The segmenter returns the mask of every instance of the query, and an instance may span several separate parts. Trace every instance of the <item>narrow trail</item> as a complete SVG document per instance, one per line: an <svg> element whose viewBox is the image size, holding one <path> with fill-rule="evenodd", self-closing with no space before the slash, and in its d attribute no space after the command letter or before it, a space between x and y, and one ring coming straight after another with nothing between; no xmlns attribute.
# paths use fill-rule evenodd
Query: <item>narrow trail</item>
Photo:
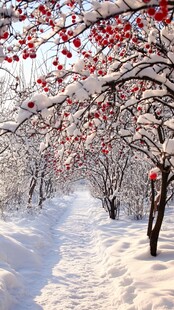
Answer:
<svg viewBox="0 0 174 310"><path fill-rule="evenodd" d="M146 235L146 220L136 222L129 219L121 219L117 222L109 220L102 209L97 209L98 201L91 197L86 189L80 191L78 186L78 190L75 194L62 198L54 199L44 211L41 217L35 224L30 220L29 225L24 226L24 230L17 230L19 241L24 239L29 257L27 262L27 255L23 256L23 246L17 241L19 251L26 260L26 265L23 258L13 278L11 273L6 273L6 284L11 286L10 292L15 298L9 307L3 307L2 310L153 310L174 310L174 305L173 296L174 296L172 272L173 264L173 223L171 219L173 214L173 208L168 210L169 214L162 232L161 241L160 256L154 259L150 255L148 249L148 241ZM29 240L25 237L29 232ZM20 261L20 256L14 253Z"/></svg>
<svg viewBox="0 0 174 310"><path fill-rule="evenodd" d="M105 275L101 275L100 257L95 251L93 236L93 224L89 212L89 205L94 202L87 192L84 191L78 194L67 214L65 213L58 223L56 227L51 230L54 235L54 246L46 260L44 269L38 277L40 277L40 283L38 287L37 282L32 288L32 282L30 295L33 296L33 300L34 304L31 306L29 302L24 303L27 305L22 309L42 310L68 310L72 309L79 310L103 310L113 310L112 304L112 291L114 288L110 282L110 278Z"/></svg>

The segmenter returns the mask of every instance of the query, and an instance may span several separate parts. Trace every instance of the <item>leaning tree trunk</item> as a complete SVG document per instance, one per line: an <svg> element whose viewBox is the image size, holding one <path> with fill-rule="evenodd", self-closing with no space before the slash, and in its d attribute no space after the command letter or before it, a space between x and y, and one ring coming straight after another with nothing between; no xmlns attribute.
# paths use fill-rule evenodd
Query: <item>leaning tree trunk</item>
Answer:
<svg viewBox="0 0 174 310"><path fill-rule="evenodd" d="M154 210L155 202L154 204L155 198L154 182L154 180L151 180L151 205L149 217L148 226L147 232L147 236L150 238L152 230L153 223L154 217Z"/></svg>
<svg viewBox="0 0 174 310"><path fill-rule="evenodd" d="M37 182L35 177L33 177L30 183L29 191L28 204L28 208L32 207L31 206L32 199L34 192Z"/></svg>
<svg viewBox="0 0 174 310"><path fill-rule="evenodd" d="M168 186L167 182L169 174L169 169L164 169L162 172L162 177L161 192L160 201L158 207L157 217L155 225L152 231L151 230L150 241L150 252L152 256L156 256L157 254L157 245L159 234L163 220L164 216L166 202L167 192L167 186Z"/></svg>

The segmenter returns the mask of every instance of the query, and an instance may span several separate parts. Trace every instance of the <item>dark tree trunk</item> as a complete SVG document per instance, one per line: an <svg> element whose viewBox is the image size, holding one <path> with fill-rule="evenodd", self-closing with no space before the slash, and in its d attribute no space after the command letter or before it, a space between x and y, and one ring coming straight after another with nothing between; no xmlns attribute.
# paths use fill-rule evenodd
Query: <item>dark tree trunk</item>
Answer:
<svg viewBox="0 0 174 310"><path fill-rule="evenodd" d="M106 196L103 201L104 203L104 207L107 213L108 211L110 214L110 201Z"/></svg>
<svg viewBox="0 0 174 310"><path fill-rule="evenodd" d="M167 186L168 186L167 182L169 174L169 169L163 169L162 173L162 177L161 192L160 201L158 207L158 212L156 222L154 227L152 231L151 230L150 241L150 252L152 256L156 256L157 254L157 244L160 231L164 216L166 202L167 194Z"/></svg>
<svg viewBox="0 0 174 310"><path fill-rule="evenodd" d="M42 204L44 200L43 193L43 177L41 177L39 189L39 201L38 205L41 209L42 208Z"/></svg>
<svg viewBox="0 0 174 310"><path fill-rule="evenodd" d="M37 185L38 171L38 167L36 163L36 168L35 173L32 177L30 184L29 190L28 205L28 206L26 207L31 208L32 199L36 185Z"/></svg>
<svg viewBox="0 0 174 310"><path fill-rule="evenodd" d="M155 203L154 205L155 197L154 182L154 180L151 180L151 205L149 217L148 226L147 232L147 236L150 238L152 230L153 223L154 217L154 207Z"/></svg>
<svg viewBox="0 0 174 310"><path fill-rule="evenodd" d="M47 198L50 198L51 196L52 191L53 193L53 188L51 178L46 182L45 183L45 193Z"/></svg>
<svg viewBox="0 0 174 310"><path fill-rule="evenodd" d="M109 211L110 218L115 220L116 218L116 211L115 200L115 196L110 202L110 213Z"/></svg>
<svg viewBox="0 0 174 310"><path fill-rule="evenodd" d="M28 204L28 208L32 207L31 206L32 199L33 195L36 185L37 182L35 177L33 177L30 183L29 193Z"/></svg>

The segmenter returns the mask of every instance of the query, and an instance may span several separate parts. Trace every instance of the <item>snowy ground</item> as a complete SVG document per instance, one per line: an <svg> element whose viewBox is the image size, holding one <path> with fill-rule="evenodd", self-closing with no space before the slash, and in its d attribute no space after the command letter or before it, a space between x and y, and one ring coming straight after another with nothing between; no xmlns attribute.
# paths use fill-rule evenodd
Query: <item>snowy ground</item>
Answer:
<svg viewBox="0 0 174 310"><path fill-rule="evenodd" d="M54 199L47 204L39 216L12 220L14 221L0 221L0 310L93 310L155 310L174 309L174 282L173 273L174 263L173 220L172 216L173 210L169 208L160 238L159 255L155 258L150 256L148 250L148 240L146 236L147 221L137 221L129 220L111 221L98 202L91 197L86 189L72 195Z"/></svg>

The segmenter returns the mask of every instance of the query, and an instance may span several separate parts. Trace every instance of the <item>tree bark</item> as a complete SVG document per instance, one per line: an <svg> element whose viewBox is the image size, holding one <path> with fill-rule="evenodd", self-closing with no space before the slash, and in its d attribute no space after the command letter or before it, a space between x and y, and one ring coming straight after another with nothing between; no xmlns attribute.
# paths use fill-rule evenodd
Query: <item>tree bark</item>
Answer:
<svg viewBox="0 0 174 310"><path fill-rule="evenodd" d="M111 219L115 220L116 218L116 210L115 201L115 197L111 200L110 201L110 210L109 214Z"/></svg>
<svg viewBox="0 0 174 310"><path fill-rule="evenodd" d="M160 200L158 208L158 212L156 222L154 227L152 231L151 230L150 241L150 252L152 256L156 256L157 254L157 247L158 239L161 228L161 226L163 221L165 209L167 194L167 186L168 186L167 182L169 174L169 172L170 172L168 168L165 168L162 172L162 176L161 193Z"/></svg>
<svg viewBox="0 0 174 310"><path fill-rule="evenodd" d="M37 185L38 171L38 167L36 163L36 169L34 175L32 177L29 188L29 191L28 204L27 208L31 208L32 199L36 185Z"/></svg>
<svg viewBox="0 0 174 310"><path fill-rule="evenodd" d="M44 200L43 193L43 179L44 181L42 174L41 177L39 189L39 200L38 205L41 209L42 208L42 204Z"/></svg>
<svg viewBox="0 0 174 310"><path fill-rule="evenodd" d="M152 230L154 217L154 205L155 195L154 184L154 180L151 180L151 205L149 217L148 223L147 236L150 238Z"/></svg>
<svg viewBox="0 0 174 310"><path fill-rule="evenodd" d="M38 205L41 209L42 208L42 204L45 199L43 191L44 184L44 180L45 174L46 165L45 165L41 174L40 180L39 193L39 201Z"/></svg>
<svg viewBox="0 0 174 310"><path fill-rule="evenodd" d="M28 208L32 207L31 206L32 199L33 195L36 185L37 182L35 177L33 177L30 183L29 193L28 204Z"/></svg>

